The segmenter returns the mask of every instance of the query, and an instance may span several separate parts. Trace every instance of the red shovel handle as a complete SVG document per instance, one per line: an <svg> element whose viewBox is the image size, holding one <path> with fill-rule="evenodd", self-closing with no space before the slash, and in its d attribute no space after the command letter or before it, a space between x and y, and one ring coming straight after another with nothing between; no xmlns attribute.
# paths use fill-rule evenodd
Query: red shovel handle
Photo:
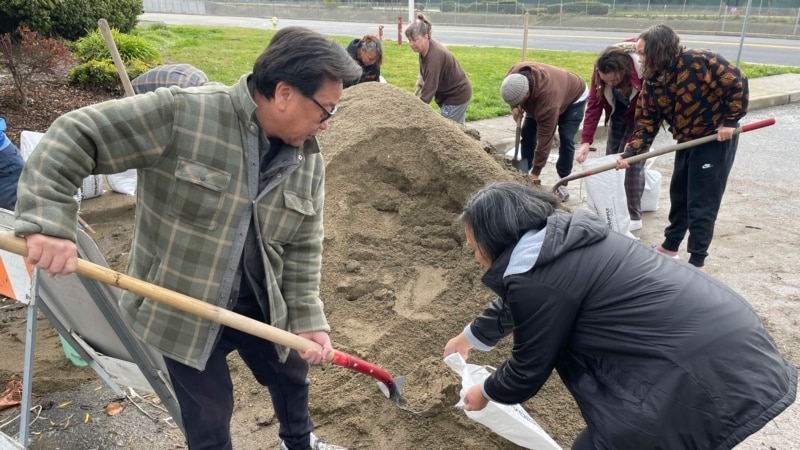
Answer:
<svg viewBox="0 0 800 450"><path fill-rule="evenodd" d="M332 360L329 362L347 368L374 378L383 383L391 391L395 388L395 380L387 371L376 365L349 354L334 349Z"/></svg>
<svg viewBox="0 0 800 450"><path fill-rule="evenodd" d="M405 378L401 376L395 379L385 370L378 366L346 353L334 349L330 362L337 365L347 368L371 377L378 380L384 386L379 386L387 397L398 406L405 409L406 402L401 393Z"/></svg>
<svg viewBox="0 0 800 450"><path fill-rule="evenodd" d="M773 125L775 122L775 118L772 117L764 119L758 121L747 124L742 126L740 132L746 132Z"/></svg>

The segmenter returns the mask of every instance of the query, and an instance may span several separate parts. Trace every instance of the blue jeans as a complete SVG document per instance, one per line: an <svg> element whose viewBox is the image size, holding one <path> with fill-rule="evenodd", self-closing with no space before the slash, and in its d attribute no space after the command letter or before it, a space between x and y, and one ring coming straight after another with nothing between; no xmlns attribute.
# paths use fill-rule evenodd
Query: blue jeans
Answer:
<svg viewBox="0 0 800 450"><path fill-rule="evenodd" d="M170 359L164 358L181 411L182 420L189 449L228 450L232 449L230 426L234 403L232 382L226 358L231 351L237 350L242 359L252 372L258 382L268 388L275 414L280 423L279 434L289 448L309 448L310 434L313 428L308 409L309 381L307 377L309 365L292 349L286 362L280 363L273 344L260 338L226 327L211 355L203 372ZM239 299L234 311L263 322L263 314L253 296Z"/></svg>
<svg viewBox="0 0 800 450"><path fill-rule="evenodd" d="M561 178L568 176L572 172L575 144L575 138L583 118L586 100L571 104L558 118L557 131L559 135L559 155L556 165L557 174ZM545 165L550 152L549 148L544 151L536 153L537 141L537 122L531 117L526 116L522 124L520 145L521 157L521 165L518 170L527 171L533 166L533 174L538 176Z"/></svg>
<svg viewBox="0 0 800 450"><path fill-rule="evenodd" d="M9 143L3 150L0 150L0 208L2 208L13 211L17 200L17 185L22 169L24 165L24 161L19 150L13 143Z"/></svg>

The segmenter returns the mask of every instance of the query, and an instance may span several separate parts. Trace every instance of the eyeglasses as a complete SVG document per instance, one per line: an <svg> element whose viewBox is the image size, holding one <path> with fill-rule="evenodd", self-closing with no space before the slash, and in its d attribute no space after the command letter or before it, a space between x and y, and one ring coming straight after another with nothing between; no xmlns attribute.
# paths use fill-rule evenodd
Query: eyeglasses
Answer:
<svg viewBox="0 0 800 450"><path fill-rule="evenodd" d="M330 111L329 111L321 104L315 99L312 97L307 97L312 101L323 111L323 115L320 121L320 123L322 123L328 120L337 112L338 106L334 106L334 108Z"/></svg>

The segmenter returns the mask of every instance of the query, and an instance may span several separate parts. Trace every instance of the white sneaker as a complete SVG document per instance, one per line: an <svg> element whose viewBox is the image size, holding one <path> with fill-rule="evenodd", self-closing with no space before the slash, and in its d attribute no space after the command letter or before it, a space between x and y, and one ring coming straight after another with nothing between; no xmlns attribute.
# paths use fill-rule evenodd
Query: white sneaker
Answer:
<svg viewBox="0 0 800 450"><path fill-rule="evenodd" d="M630 223L629 227L629 231L634 231L642 229L642 220L631 220Z"/></svg>
<svg viewBox="0 0 800 450"><path fill-rule="evenodd" d="M565 202L569 199L570 195L567 186L563 185L557 188L556 196L562 201L560 202Z"/></svg>
<svg viewBox="0 0 800 450"><path fill-rule="evenodd" d="M338 446L331 444L329 444L318 438L312 433L310 435L310 444L307 450L347 450L347 447ZM280 446L280 450L289 450L285 443L281 440Z"/></svg>

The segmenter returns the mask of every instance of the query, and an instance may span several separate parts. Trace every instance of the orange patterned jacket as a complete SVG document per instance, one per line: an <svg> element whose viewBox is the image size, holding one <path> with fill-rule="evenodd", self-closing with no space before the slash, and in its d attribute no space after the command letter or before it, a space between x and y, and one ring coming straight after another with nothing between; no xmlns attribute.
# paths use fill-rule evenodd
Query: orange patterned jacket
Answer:
<svg viewBox="0 0 800 450"><path fill-rule="evenodd" d="M662 121L666 122L674 138L679 142L683 142L713 134L720 126L737 127L740 119L748 112L748 88L747 79L740 69L715 52L708 50L683 48L670 69L659 75L645 80L635 114L635 131L626 153L634 151L638 154L648 149L659 130Z"/></svg>

